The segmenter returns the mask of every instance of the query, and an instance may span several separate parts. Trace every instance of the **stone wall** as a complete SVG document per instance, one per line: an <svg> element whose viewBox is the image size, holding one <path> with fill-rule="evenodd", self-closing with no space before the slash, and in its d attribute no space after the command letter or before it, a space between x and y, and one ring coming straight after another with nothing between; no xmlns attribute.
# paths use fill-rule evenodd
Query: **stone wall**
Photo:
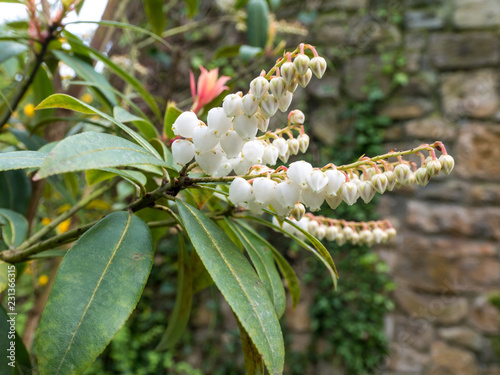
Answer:
<svg viewBox="0 0 500 375"><path fill-rule="evenodd" d="M393 119L393 125L387 130L384 142L385 152L396 146L399 150L423 142L443 140L456 161L456 168L451 176L435 178L426 188L408 189L384 195L379 208L381 215L390 218L398 230L398 241L393 247L377 249L389 266L398 286L394 294L397 309L386 318L386 332L391 341L391 352L383 372L393 375L453 374L458 375L500 374L499 360L492 351L489 337L499 333L499 313L488 302L489 293L500 290L500 115L499 99L500 49L500 0L455 0L357 1L330 0L321 2L308 2L303 10L310 12L317 11L318 16L311 25L309 38L337 65L334 73L330 71L326 79L309 90L309 103L314 103L315 109L310 120L313 133L328 144L333 144L343 125L339 117L347 98L363 101L367 92L362 89L373 78L387 98L379 112ZM409 82L398 88L383 70L384 57L388 52L403 57L406 63L401 71ZM332 116L337 116L336 125L332 124Z"/></svg>

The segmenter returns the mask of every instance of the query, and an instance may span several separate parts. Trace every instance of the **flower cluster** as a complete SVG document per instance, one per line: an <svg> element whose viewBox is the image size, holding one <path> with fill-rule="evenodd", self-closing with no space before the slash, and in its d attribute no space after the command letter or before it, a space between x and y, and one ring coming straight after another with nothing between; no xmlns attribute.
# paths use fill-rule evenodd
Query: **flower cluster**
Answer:
<svg viewBox="0 0 500 375"><path fill-rule="evenodd" d="M293 93L299 84L305 88L314 73L320 79L326 70L326 61L320 57L312 46L302 44L293 60L291 52L285 55L267 75L263 72L256 78L251 81L248 93L244 95L241 93L226 95L222 107L212 108L208 113L206 124L198 118L196 114L190 111L182 113L172 126L174 134L181 137L172 143L172 151L175 164L183 166L187 164L194 158L203 171L209 175L216 177L226 176L233 171L238 175L245 175L255 164L275 165L279 159L286 162L290 156L307 151L309 139L302 126L305 120L304 114L298 110L294 110L289 113L287 126L274 132L268 132L269 120L279 111L286 112L291 104ZM314 56L311 60L304 52L306 48L312 49ZM300 133L295 139L293 131ZM259 130L264 134L257 137Z"/></svg>
<svg viewBox="0 0 500 375"><path fill-rule="evenodd" d="M334 241L341 246L345 243L370 245L385 243L396 237L396 231L389 221L350 222L328 218L321 216L315 216L312 214L307 214L299 220L291 219L294 224L321 240ZM283 229L300 238L304 237L302 233L295 227L291 224L284 222ZM274 219L276 224L278 224L277 219Z"/></svg>

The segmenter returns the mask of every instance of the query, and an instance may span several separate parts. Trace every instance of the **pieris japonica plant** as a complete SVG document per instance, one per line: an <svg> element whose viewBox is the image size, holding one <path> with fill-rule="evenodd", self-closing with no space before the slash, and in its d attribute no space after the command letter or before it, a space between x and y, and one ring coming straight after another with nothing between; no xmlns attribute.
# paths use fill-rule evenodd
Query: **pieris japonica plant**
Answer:
<svg viewBox="0 0 500 375"><path fill-rule="evenodd" d="M170 235L178 235L179 290L175 308L157 350L169 349L176 344L188 322L193 290L194 268L209 275L232 309L240 327L247 373L282 374L284 365L284 345L279 321L285 310L285 291L282 276L295 306L301 297L297 276L282 254L259 234L254 225L267 226L297 242L304 250L313 253L331 275L334 288L339 277L333 259L321 241L334 241L340 246L346 243L372 245L387 242L397 235L389 221L351 222L335 216L337 206L369 203L378 194L409 185L425 185L439 173L450 174L455 162L440 141L376 156L363 156L355 162L343 165L333 163L315 166L299 158L308 151L310 137L305 133L306 115L293 107L294 91L308 85L313 76L321 80L328 65L311 44L300 44L295 50L285 53L269 71L262 71L243 91L227 94L220 105L205 111L209 103L226 89L227 77L218 77L218 72L203 70L197 82L191 75L193 106L184 112L170 102L165 115L165 134L161 137L148 118L138 117L117 106L111 115L75 98L60 94L52 95L39 104L37 109L66 108L91 116L100 116L107 126L104 132L85 131L46 145L35 151L0 152L0 170L24 170L34 181L51 180L62 174L85 174L88 184L80 201L27 237L27 220L17 212L0 209L4 248L0 258L6 264L18 264L61 248L64 254L37 332L37 358L40 375L81 374L104 349L129 316L141 295L153 263L156 242L151 235L151 229L171 227ZM99 220L80 223L64 233L54 234L54 229L99 197L113 191L120 180L135 188L135 194L126 205L117 206ZM162 220L141 215L145 211L162 213ZM278 111L286 114L284 123L274 126ZM323 207L329 207L331 215L321 216L313 214ZM411 155L421 156L420 167L407 157ZM191 253L186 244L187 240L193 245ZM138 131L125 124L132 123Z"/></svg>

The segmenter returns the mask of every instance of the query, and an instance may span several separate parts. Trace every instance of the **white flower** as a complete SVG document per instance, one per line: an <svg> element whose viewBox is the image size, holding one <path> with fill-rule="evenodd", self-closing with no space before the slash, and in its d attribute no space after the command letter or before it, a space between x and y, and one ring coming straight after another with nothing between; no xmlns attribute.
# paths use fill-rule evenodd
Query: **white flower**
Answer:
<svg viewBox="0 0 500 375"><path fill-rule="evenodd" d="M195 159L199 166L204 170L206 174L211 175L218 169L221 164L223 160L224 155L222 150L216 148L206 152L196 153Z"/></svg>
<svg viewBox="0 0 500 375"><path fill-rule="evenodd" d="M433 177L437 175L440 171L442 167L442 165L440 161L436 159L437 160L432 160L427 163L426 164L427 171L430 177Z"/></svg>
<svg viewBox="0 0 500 375"><path fill-rule="evenodd" d="M326 196L325 200L332 210L334 210L341 204L343 200L341 195L339 194L340 195L329 197L331 196Z"/></svg>
<svg viewBox="0 0 500 375"><path fill-rule="evenodd" d="M254 115L258 108L259 102L256 97L252 94L248 94L243 96L242 101L242 110L245 115L250 116Z"/></svg>
<svg viewBox="0 0 500 375"><path fill-rule="evenodd" d="M299 75L297 79L298 83L304 88L308 85L312 77L312 74L311 69L308 69L304 75Z"/></svg>
<svg viewBox="0 0 500 375"><path fill-rule="evenodd" d="M213 177L221 177L229 175L232 171L233 170L231 162L224 156L223 156L218 168L217 169L213 174Z"/></svg>
<svg viewBox="0 0 500 375"><path fill-rule="evenodd" d="M354 231L351 227L347 226L343 228L342 232L344 235L346 239L350 241L352 238Z"/></svg>
<svg viewBox="0 0 500 375"><path fill-rule="evenodd" d="M246 175L253 164L249 161L241 156L239 156L229 160L232 166L232 167L237 175Z"/></svg>
<svg viewBox="0 0 500 375"><path fill-rule="evenodd" d="M326 70L327 66L326 60L323 57L317 56L315 57L314 57L310 60L309 67L317 78L321 79L324 74Z"/></svg>
<svg viewBox="0 0 500 375"><path fill-rule="evenodd" d="M299 55L295 57L293 63L298 75L305 75L309 67L310 60L308 56L304 54L299 54Z"/></svg>
<svg viewBox="0 0 500 375"><path fill-rule="evenodd" d="M292 124L296 124L300 125L304 124L305 120L305 117L303 112L299 110L292 110L294 111L290 112L290 120Z"/></svg>
<svg viewBox="0 0 500 375"><path fill-rule="evenodd" d="M250 89L254 96L258 99L260 99L268 92L269 88L269 83L267 79L266 78L261 76L256 78L251 81L250 85Z"/></svg>
<svg viewBox="0 0 500 375"><path fill-rule="evenodd" d="M246 180L240 177L236 177L231 183L229 190L229 197L230 202L234 205L241 203L250 201L252 197L252 187L250 183Z"/></svg>
<svg viewBox="0 0 500 375"><path fill-rule="evenodd" d="M247 141L252 139L256 136L258 129L258 119L254 116L248 117L247 115L241 114L236 117L234 121L233 128L243 140Z"/></svg>
<svg viewBox="0 0 500 375"><path fill-rule="evenodd" d="M191 111L187 111L182 113L181 113L172 126L172 130L175 135L179 135L185 138L192 138L194 129L198 125L199 121L195 113Z"/></svg>
<svg viewBox="0 0 500 375"><path fill-rule="evenodd" d="M446 175L450 174L454 167L454 160L452 156L450 155L444 155L444 154L440 156L439 161L441 162L443 171Z"/></svg>
<svg viewBox="0 0 500 375"><path fill-rule="evenodd" d="M281 156L285 155L288 150L288 144L285 139L284 139L280 137L273 140L272 145L278 149L279 153L280 157Z"/></svg>
<svg viewBox="0 0 500 375"><path fill-rule="evenodd" d="M230 94L225 97L223 103L223 108L225 112L228 117L234 117L238 115L242 112L242 99L240 95L234 94Z"/></svg>
<svg viewBox="0 0 500 375"><path fill-rule="evenodd" d="M221 137L220 141L220 145L222 149L226 154L228 158L233 158L237 156L241 151L245 143L241 137L240 137L236 131L230 129L225 135Z"/></svg>
<svg viewBox="0 0 500 375"><path fill-rule="evenodd" d="M328 226L326 229L326 236L325 236L328 241L334 241L337 235L340 232L338 227L336 226Z"/></svg>
<svg viewBox="0 0 500 375"><path fill-rule="evenodd" d="M310 220L308 223L307 227L307 231L312 235L315 237L317 236L317 231L319 227L319 223L315 220Z"/></svg>
<svg viewBox="0 0 500 375"><path fill-rule="evenodd" d="M195 147L190 141L182 139L176 139L172 144L172 153L174 162L179 165L183 166L191 161L195 155Z"/></svg>
<svg viewBox="0 0 500 375"><path fill-rule="evenodd" d="M262 141L257 140L253 140L248 142L244 144L242 151L243 157L254 164L258 164L262 163L262 159L265 151L265 146Z"/></svg>
<svg viewBox="0 0 500 375"><path fill-rule="evenodd" d="M285 81L287 85L290 85L294 80L297 74L296 68L292 62L285 62L281 67L280 69L281 75Z"/></svg>
<svg viewBox="0 0 500 375"><path fill-rule="evenodd" d="M371 181L361 181L358 185L358 189L360 197L362 198L365 203L369 203L373 198L375 195L375 190L373 186Z"/></svg>
<svg viewBox="0 0 500 375"><path fill-rule="evenodd" d="M386 175L382 173L379 173L374 175L371 179L372 185L373 183L373 187L379 194L383 194L386 190L388 185L388 180Z"/></svg>
<svg viewBox="0 0 500 375"><path fill-rule="evenodd" d="M297 139L299 143L299 148L302 153L305 153L307 150L309 145L310 139L308 135L304 133L298 136Z"/></svg>
<svg viewBox="0 0 500 375"><path fill-rule="evenodd" d="M356 201L358 197L358 187L356 183L351 181L352 182L347 182L343 184L340 190L343 200L349 205L353 205Z"/></svg>
<svg viewBox="0 0 500 375"><path fill-rule="evenodd" d="M383 242L384 236L384 232L383 230L379 228L375 228L372 232L374 240L375 243L379 244Z"/></svg>
<svg viewBox="0 0 500 375"><path fill-rule="evenodd" d="M209 110L207 118L207 124L209 129L218 137L220 137L225 134L231 129L232 125L232 117L228 117L222 107L217 107Z"/></svg>
<svg viewBox="0 0 500 375"><path fill-rule="evenodd" d="M410 168L407 164L398 164L394 169L394 173L398 182L403 185L404 185L408 184L410 177L412 174L412 172Z"/></svg>
<svg viewBox="0 0 500 375"><path fill-rule="evenodd" d="M287 163L290 156L290 153L288 149L287 152L283 155L279 155L279 159L284 163Z"/></svg>
<svg viewBox="0 0 500 375"><path fill-rule="evenodd" d="M288 180L279 183L276 187L275 195L275 199L284 207L291 209L296 205L300 198L300 190L298 186L294 183Z"/></svg>
<svg viewBox="0 0 500 375"><path fill-rule="evenodd" d="M430 180L430 176L429 175L426 167L420 167L415 174L416 181L419 185L424 186L426 186Z"/></svg>
<svg viewBox="0 0 500 375"><path fill-rule="evenodd" d="M364 229L359 233L360 241L368 245L372 245L374 240L374 238L373 234L370 230L366 229Z"/></svg>
<svg viewBox="0 0 500 375"><path fill-rule="evenodd" d="M301 202L313 212L316 211L320 210L322 203L323 205L324 199L324 194L320 193L315 193L309 188L306 189L301 191Z"/></svg>
<svg viewBox="0 0 500 375"><path fill-rule="evenodd" d="M253 185L253 191L256 202L263 206L269 205L273 200L275 196L275 191L277 184L276 182L272 180L267 178L262 177L260 178L256 178L253 182L252 187Z"/></svg>
<svg viewBox="0 0 500 375"><path fill-rule="evenodd" d="M289 179L296 183L301 189L307 189L307 179L313 170L313 167L308 163L304 161L296 161L298 162L291 163L287 171L287 175Z"/></svg>
<svg viewBox="0 0 500 375"><path fill-rule="evenodd" d="M291 103L293 98L293 94L291 92L287 91L282 97L278 99L278 106L281 112L286 112L288 109Z"/></svg>
<svg viewBox="0 0 500 375"><path fill-rule="evenodd" d="M273 116L277 112L278 108L278 101L272 94L268 94L261 99L260 104L260 111L265 118L269 118Z"/></svg>
<svg viewBox="0 0 500 375"><path fill-rule="evenodd" d="M299 151L300 145L300 144L298 140L299 139L291 138L287 140L288 146L288 150L289 150L291 155L297 155Z"/></svg>
<svg viewBox="0 0 500 375"><path fill-rule="evenodd" d="M207 126L200 122L200 124L194 128L192 138L195 148L196 152L205 152L210 150L214 148L219 142L219 140L215 134Z"/></svg>
<svg viewBox="0 0 500 375"><path fill-rule="evenodd" d="M327 197L332 197L336 196L338 192L341 187L346 181L346 176L341 172L335 169L336 170L328 170L324 172L325 174L328 179L328 184L325 190Z"/></svg>
<svg viewBox="0 0 500 375"><path fill-rule="evenodd" d="M316 236L319 240L323 240L325 238L326 234L326 227L324 225L320 225L317 230L317 232Z"/></svg>
<svg viewBox="0 0 500 375"><path fill-rule="evenodd" d="M277 161L279 155L279 151L275 146L271 144L267 144L264 151L263 159L262 159L264 164L269 165L275 165Z"/></svg>
<svg viewBox="0 0 500 375"><path fill-rule="evenodd" d="M384 174L387 178L388 182L387 189L388 191L392 191L394 188L397 182L396 177L393 171L387 170L389 171L385 171Z"/></svg>
<svg viewBox="0 0 500 375"><path fill-rule="evenodd" d="M270 118L265 118L260 111L259 111L257 115L256 114L258 121L258 130L262 131L264 134L267 130L270 122L269 119Z"/></svg>
<svg viewBox="0 0 500 375"><path fill-rule="evenodd" d="M320 170L318 169L314 169L307 177L307 183L309 187L314 193L318 193L322 192L328 183L328 179L324 173Z"/></svg>
<svg viewBox="0 0 500 375"><path fill-rule="evenodd" d="M270 90L274 96L278 99L279 99L285 95L287 91L287 84L283 77L274 77L270 82Z"/></svg>

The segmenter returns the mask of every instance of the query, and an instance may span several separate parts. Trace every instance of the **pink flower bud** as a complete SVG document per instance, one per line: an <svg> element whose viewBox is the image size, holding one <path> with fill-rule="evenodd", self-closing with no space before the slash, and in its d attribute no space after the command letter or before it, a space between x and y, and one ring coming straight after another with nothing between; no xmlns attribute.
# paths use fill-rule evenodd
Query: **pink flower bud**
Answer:
<svg viewBox="0 0 500 375"><path fill-rule="evenodd" d="M290 114L289 118L291 123L300 125L304 124L305 120L305 117L302 111L298 110L293 110Z"/></svg>
<svg viewBox="0 0 500 375"><path fill-rule="evenodd" d="M450 155L444 155L444 154L440 156L439 161L441 162L443 171L446 175L450 174L454 167L454 160L452 156Z"/></svg>
<svg viewBox="0 0 500 375"><path fill-rule="evenodd" d="M314 57L310 60L309 67L317 78L321 79L324 74L326 70L327 66L326 60L323 57L317 56L315 57Z"/></svg>
<svg viewBox="0 0 500 375"><path fill-rule="evenodd" d="M304 54L300 54L295 57L295 58L293 62L295 68L299 76L304 75L305 75L309 67L310 60L308 56Z"/></svg>

